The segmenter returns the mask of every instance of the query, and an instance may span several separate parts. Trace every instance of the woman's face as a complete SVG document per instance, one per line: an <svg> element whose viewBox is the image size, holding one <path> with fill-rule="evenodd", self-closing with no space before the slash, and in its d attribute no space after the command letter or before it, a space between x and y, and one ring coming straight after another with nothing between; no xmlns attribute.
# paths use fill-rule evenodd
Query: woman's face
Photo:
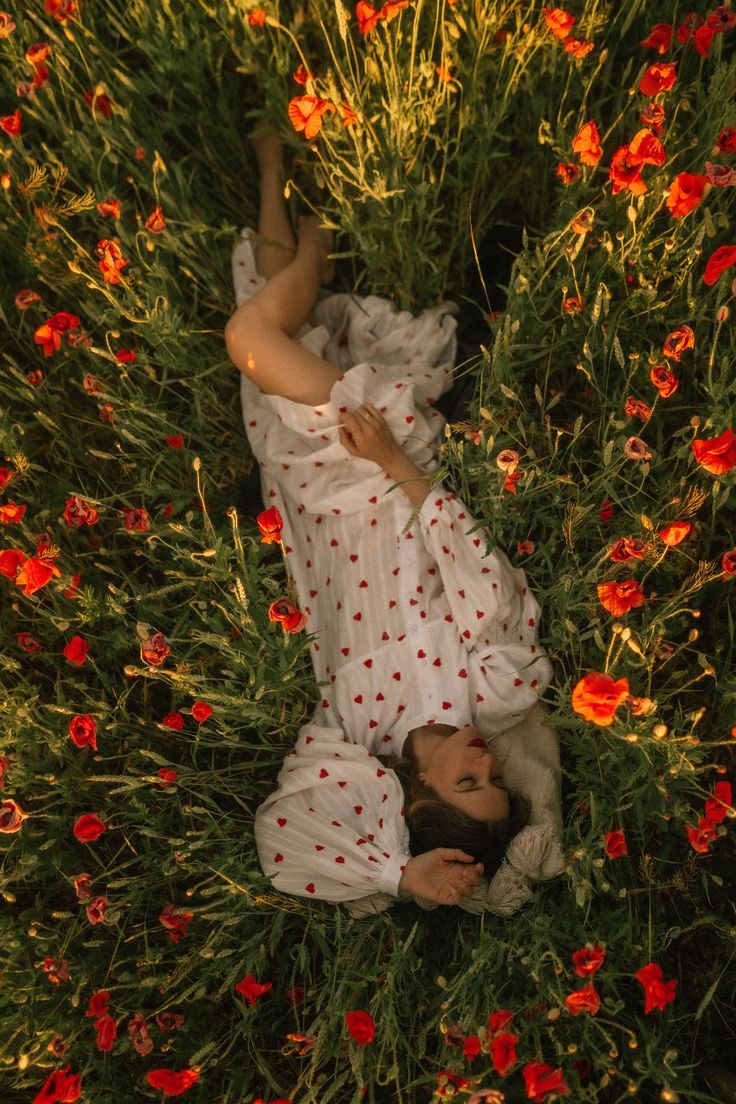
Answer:
<svg viewBox="0 0 736 1104"><path fill-rule="evenodd" d="M429 729L420 758L420 779L433 788L442 799L459 808L474 819L481 821L499 821L509 816L510 806L507 788L503 784L502 767L500 761L488 748L478 728L471 724L448 735Z"/></svg>

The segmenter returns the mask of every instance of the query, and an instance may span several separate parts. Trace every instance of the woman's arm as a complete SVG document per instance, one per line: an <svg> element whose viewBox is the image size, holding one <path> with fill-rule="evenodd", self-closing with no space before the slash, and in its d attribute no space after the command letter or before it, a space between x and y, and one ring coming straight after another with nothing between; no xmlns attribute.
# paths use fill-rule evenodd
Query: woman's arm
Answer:
<svg viewBox="0 0 736 1104"><path fill-rule="evenodd" d="M340 441L351 455L370 460L380 465L391 479L399 485L414 506L420 506L431 489L432 475L423 471L407 456L395 439L386 421L377 409L370 404L363 404L345 416L345 426L339 430Z"/></svg>

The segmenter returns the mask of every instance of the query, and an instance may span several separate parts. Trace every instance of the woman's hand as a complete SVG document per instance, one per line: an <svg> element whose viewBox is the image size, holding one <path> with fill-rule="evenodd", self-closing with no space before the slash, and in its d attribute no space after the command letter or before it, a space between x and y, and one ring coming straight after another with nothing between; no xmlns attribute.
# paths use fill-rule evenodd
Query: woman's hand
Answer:
<svg viewBox="0 0 736 1104"><path fill-rule="evenodd" d="M339 428L339 439L348 452L354 456L373 461L385 470L393 466L398 459L404 455L384 418L372 404L363 404L344 416L344 427Z"/></svg>
<svg viewBox="0 0 736 1104"><path fill-rule="evenodd" d="M471 896L475 887L481 883L483 868L482 863L474 863L472 856L456 848L438 848L411 858L406 866L399 883L399 889L443 905L456 905L465 897Z"/></svg>

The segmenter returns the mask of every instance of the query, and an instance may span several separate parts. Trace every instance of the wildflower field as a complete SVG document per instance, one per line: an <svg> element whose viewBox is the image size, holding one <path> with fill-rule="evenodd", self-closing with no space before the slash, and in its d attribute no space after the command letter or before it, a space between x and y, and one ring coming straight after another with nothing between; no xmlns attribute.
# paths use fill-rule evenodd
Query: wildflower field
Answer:
<svg viewBox="0 0 736 1104"><path fill-rule="evenodd" d="M0 15L0 347L0 1097L4 1104L182 1099L197 1104L422 1104L429 1101L732 1104L736 1099L732 756L735 746L736 442L736 8L691 0L573 0L562 10L523 0L389 0L382 8L339 1L8 0ZM556 672L544 700L561 737L566 870L513 917L402 905L357 922L335 905L277 895L257 866L252 818L319 697L309 658L309 626L291 633L268 616L290 585L278 544L261 540L259 479L244 433L238 373L226 355L223 330L235 307L229 262L242 226L257 224L257 176L246 134L262 118L277 126L287 145L292 212L314 210L335 230L336 290L382 295L414 313L445 298L460 304L458 381L439 406L448 420L440 450L444 477L528 578L544 610L540 637Z"/></svg>

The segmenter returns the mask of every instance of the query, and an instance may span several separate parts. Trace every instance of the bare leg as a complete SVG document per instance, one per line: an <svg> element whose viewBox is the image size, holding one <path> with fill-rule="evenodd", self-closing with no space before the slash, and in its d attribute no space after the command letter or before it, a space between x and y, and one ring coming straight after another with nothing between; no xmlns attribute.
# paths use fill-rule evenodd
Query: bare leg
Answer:
<svg viewBox="0 0 736 1104"><path fill-rule="evenodd" d="M332 386L340 374L334 365L308 351L292 339L307 320L314 305L320 284L325 275L326 256L331 246L331 235L320 228L316 218L301 218L299 230L299 242L295 259L270 279L264 288L237 309L225 327L226 344L231 361L267 394L277 394L301 403L316 405L328 402Z"/></svg>
<svg viewBox="0 0 736 1104"><path fill-rule="evenodd" d="M259 238L255 248L257 272L269 280L293 260L296 252L296 241L291 230L283 192L285 181L281 141L276 134L267 131L251 136L251 143L259 166L260 186L260 203L258 233Z"/></svg>

